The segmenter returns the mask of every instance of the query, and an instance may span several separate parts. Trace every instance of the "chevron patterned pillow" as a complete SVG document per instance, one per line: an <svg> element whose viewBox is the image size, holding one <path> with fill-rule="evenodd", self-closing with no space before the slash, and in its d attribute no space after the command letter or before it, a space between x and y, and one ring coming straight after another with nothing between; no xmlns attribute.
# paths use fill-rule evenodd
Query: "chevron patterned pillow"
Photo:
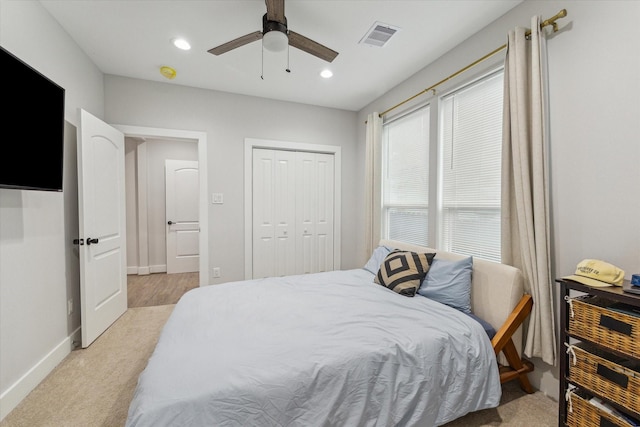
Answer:
<svg viewBox="0 0 640 427"><path fill-rule="evenodd" d="M436 254L434 253L419 253L408 251L395 250L388 254L382 263L374 281L379 284L388 288L404 296L414 297L422 281L426 276L432 261Z"/></svg>

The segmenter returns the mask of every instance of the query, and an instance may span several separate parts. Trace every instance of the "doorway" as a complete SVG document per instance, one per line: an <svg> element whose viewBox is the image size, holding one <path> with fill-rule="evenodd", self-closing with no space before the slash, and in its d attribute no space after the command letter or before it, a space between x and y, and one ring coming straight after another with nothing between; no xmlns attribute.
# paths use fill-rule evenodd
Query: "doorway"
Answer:
<svg viewBox="0 0 640 427"><path fill-rule="evenodd" d="M127 197L127 274L140 274L190 272L198 271L199 212L197 147L194 141L150 138L135 138L125 137L125 158Z"/></svg>
<svg viewBox="0 0 640 427"><path fill-rule="evenodd" d="M136 183L140 188L149 186L143 180L148 179L146 167L146 162L140 159L146 159L148 147L154 143L169 142L177 144L195 144L194 154L199 166L198 182L199 186L198 197L198 207L200 220L198 274L199 286L204 286L210 282L208 271L208 234L206 136L205 132L188 131L120 125L112 125L124 133L126 139L136 140L135 164L130 157L126 173L136 173L143 182ZM127 217L128 223L133 222L140 236L127 243L127 251L135 251L138 258L134 266L136 271L128 270L128 274L147 274L166 271L162 266L156 267L149 263L151 246L149 242L149 220L147 199L148 195L140 191L127 191L127 205L131 203L138 206L138 212L132 219ZM163 217L163 224L162 253L166 251L164 232L165 221Z"/></svg>

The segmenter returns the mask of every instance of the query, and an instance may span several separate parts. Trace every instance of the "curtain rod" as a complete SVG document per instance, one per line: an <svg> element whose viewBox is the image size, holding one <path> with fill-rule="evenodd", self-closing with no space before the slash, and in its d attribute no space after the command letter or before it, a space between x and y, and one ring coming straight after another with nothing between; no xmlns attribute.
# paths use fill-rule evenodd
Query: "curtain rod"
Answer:
<svg viewBox="0 0 640 427"><path fill-rule="evenodd" d="M504 44L496 49L447 77L435 84L386 110L378 114L381 118L388 113L395 109L432 90L435 92L435 88L445 82L459 75L473 67L479 63L487 59L506 48L508 44ZM540 25L541 29L547 26L551 25L554 32L558 31L558 26L556 20L567 16L567 12L566 9L562 9L557 14L550 18L543 21ZM532 33L529 29L524 35L528 36Z"/></svg>

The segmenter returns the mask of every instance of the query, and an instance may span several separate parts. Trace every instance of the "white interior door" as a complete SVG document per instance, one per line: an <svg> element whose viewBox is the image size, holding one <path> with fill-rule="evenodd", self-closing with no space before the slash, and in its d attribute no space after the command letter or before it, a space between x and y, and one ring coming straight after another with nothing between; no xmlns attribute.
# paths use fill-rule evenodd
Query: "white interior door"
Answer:
<svg viewBox="0 0 640 427"><path fill-rule="evenodd" d="M315 222L315 243L316 247L317 271L322 272L330 271L334 270L334 214L335 204L334 200L335 194L334 156L327 154L316 154L316 166L317 170L316 175L317 202Z"/></svg>
<svg viewBox="0 0 640 427"><path fill-rule="evenodd" d="M199 271L199 173L197 161L172 160L165 160L165 176L166 232L167 274Z"/></svg>
<svg viewBox="0 0 640 427"><path fill-rule="evenodd" d="M253 278L276 277L295 274L295 152L264 149L254 149L253 154L252 193L253 219Z"/></svg>
<svg viewBox="0 0 640 427"><path fill-rule="evenodd" d="M83 348L87 347L127 310L126 252L124 134L83 110L80 110L78 133L78 185L80 256L81 331Z"/></svg>
<svg viewBox="0 0 640 427"><path fill-rule="evenodd" d="M335 213L334 188L334 155L320 153L254 148L252 155L252 278L259 278L330 271L334 269L334 217Z"/></svg>
<svg viewBox="0 0 640 427"><path fill-rule="evenodd" d="M334 156L329 154L302 152L298 152L296 162L296 180L297 184L296 193L296 268L297 274L303 274L330 271L334 269L334 259L333 255L334 241Z"/></svg>

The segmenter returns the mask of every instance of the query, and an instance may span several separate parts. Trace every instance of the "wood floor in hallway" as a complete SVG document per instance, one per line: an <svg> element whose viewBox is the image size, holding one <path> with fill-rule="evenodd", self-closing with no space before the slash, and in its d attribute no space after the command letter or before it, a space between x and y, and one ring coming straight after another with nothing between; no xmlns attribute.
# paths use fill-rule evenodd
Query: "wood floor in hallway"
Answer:
<svg viewBox="0 0 640 427"><path fill-rule="evenodd" d="M199 272L193 272L189 273L177 273L173 274L157 273L146 275L127 275L128 293L128 307L143 307L175 304L183 294L190 290L199 286Z"/></svg>

